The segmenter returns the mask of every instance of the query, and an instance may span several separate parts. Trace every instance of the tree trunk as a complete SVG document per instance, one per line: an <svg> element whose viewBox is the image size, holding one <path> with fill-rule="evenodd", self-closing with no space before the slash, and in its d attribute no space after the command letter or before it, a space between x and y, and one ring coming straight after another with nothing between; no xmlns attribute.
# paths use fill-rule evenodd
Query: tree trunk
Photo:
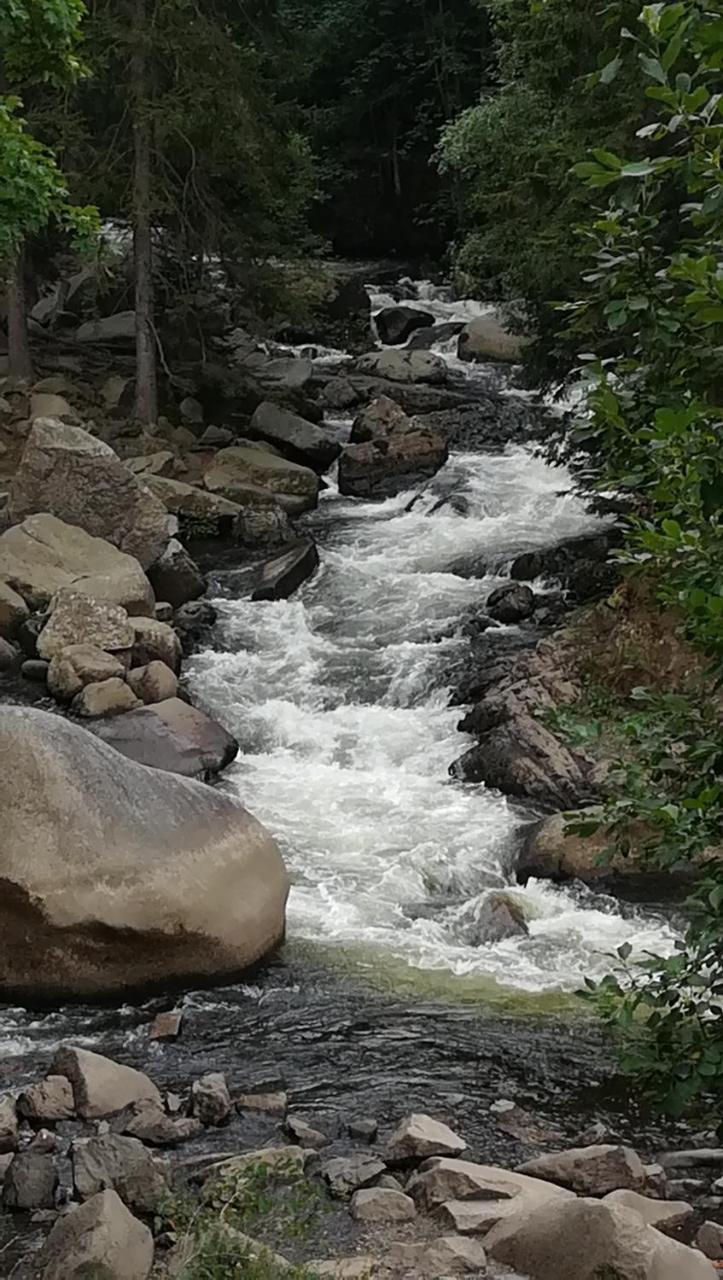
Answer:
<svg viewBox="0 0 723 1280"><path fill-rule="evenodd" d="M151 207L151 123L149 113L151 82L146 40L148 29L147 0L134 0L134 49L131 68L134 111L134 175L133 208L136 334L136 377L135 416L140 423L149 424L156 421L158 412L156 350L154 318L152 230Z"/></svg>
<svg viewBox="0 0 723 1280"><path fill-rule="evenodd" d="M20 247L9 261L6 278L9 370L10 376L15 379L32 382L34 378L34 373L28 335L24 274L24 253Z"/></svg>

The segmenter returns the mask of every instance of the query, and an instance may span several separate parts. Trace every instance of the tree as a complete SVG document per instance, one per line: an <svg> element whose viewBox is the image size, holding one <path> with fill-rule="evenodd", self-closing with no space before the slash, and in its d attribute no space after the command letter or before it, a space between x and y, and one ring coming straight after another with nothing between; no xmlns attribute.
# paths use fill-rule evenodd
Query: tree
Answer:
<svg viewBox="0 0 723 1280"><path fill-rule="evenodd" d="M27 333L23 260L24 240L44 229L53 218L79 235L93 234L94 211L71 206L65 182L51 152L31 134L21 113L23 100L10 90L22 89L41 82L57 87L70 83L82 74L83 68L79 58L80 26L85 10L82 0L17 0L0 8L0 177L0 262L4 263L8 302L8 342L11 375L24 379L32 378L32 362Z"/></svg>

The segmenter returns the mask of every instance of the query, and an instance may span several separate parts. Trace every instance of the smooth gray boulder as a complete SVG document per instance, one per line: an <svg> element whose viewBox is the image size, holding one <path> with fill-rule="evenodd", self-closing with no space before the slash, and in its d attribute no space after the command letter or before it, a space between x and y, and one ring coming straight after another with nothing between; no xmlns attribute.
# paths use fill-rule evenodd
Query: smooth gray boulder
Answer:
<svg viewBox="0 0 723 1280"><path fill-rule="evenodd" d="M469 362L519 362L531 339L514 334L509 329L498 312L492 309L486 313L468 322L460 333L458 343L458 355L461 360Z"/></svg>
<svg viewBox="0 0 723 1280"><path fill-rule="evenodd" d="M258 406L251 419L248 434L253 438L260 438L273 444L288 458L321 474L328 469L339 455L340 445L322 428L272 402L266 401Z"/></svg>
<svg viewBox="0 0 723 1280"><path fill-rule="evenodd" d="M356 372L370 375L393 382L406 383L420 382L434 384L447 382L448 368L443 358L431 352L410 350L400 351L386 350L366 354L357 361L355 367Z"/></svg>
<svg viewBox="0 0 723 1280"><path fill-rule="evenodd" d="M170 697L163 701L142 707L123 716L93 722L90 730L125 756L136 763L186 777L207 780L219 773L233 761L238 753L238 742L230 733L201 709L190 705L177 697Z"/></svg>
<svg viewBox="0 0 723 1280"><path fill-rule="evenodd" d="M283 937L288 880L280 853L269 833L238 804L224 794L193 781L135 764L79 725L35 709L3 706L0 710L0 810L3 816L3 839L0 848L0 994L3 999L35 1000L102 996L236 975L273 949Z"/></svg>

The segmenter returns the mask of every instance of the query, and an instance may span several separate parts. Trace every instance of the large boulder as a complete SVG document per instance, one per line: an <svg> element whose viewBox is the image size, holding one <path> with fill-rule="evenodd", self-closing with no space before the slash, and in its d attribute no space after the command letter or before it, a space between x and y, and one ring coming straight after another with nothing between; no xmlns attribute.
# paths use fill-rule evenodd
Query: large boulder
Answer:
<svg viewBox="0 0 723 1280"><path fill-rule="evenodd" d="M448 371L446 363L439 355L425 351L386 351L367 353L356 362L355 368L358 373L402 383L411 383L420 382L434 384L439 384L447 381Z"/></svg>
<svg viewBox="0 0 723 1280"><path fill-rule="evenodd" d="M481 742L463 755L450 768L451 775L467 782L482 782L508 795L531 800L549 809L572 808L589 800L591 790L583 760L557 739L545 725L531 715L522 712L485 732Z"/></svg>
<svg viewBox="0 0 723 1280"><path fill-rule="evenodd" d="M601 1196L611 1191L622 1189L641 1191L646 1183L645 1169L640 1158L632 1148L607 1144L598 1144L543 1155L530 1160L518 1166L517 1172L530 1176L538 1177L573 1190L580 1194Z"/></svg>
<svg viewBox="0 0 723 1280"><path fill-rule="evenodd" d="M161 1096L156 1086L144 1073L84 1048L71 1045L61 1045L55 1052L46 1082L61 1078L68 1082L72 1090L74 1108L83 1120L101 1119L124 1110L128 1106L143 1101L161 1105Z"/></svg>
<svg viewBox="0 0 723 1280"><path fill-rule="evenodd" d="M508 1212L508 1207L514 1204L516 1209L528 1209L532 1206L560 1199L573 1198L572 1193L557 1186L530 1177L493 1166L479 1165L473 1162L451 1158L432 1158L424 1163L407 1189L421 1208L431 1212L449 1202L483 1202L485 1209L492 1211L496 1222Z"/></svg>
<svg viewBox="0 0 723 1280"><path fill-rule="evenodd" d="M37 653L40 658L50 661L70 646L91 645L110 654L129 655L134 642L134 626L125 609L120 606L96 600L77 591L65 589L58 592L53 601L53 609L49 619L37 638ZM140 619L150 623L152 619Z"/></svg>
<svg viewBox="0 0 723 1280"><path fill-rule="evenodd" d="M269 401L265 401L256 409L249 426L249 435L253 438L260 438L276 446L284 456L321 474L327 470L338 457L340 446L324 429Z"/></svg>
<svg viewBox="0 0 723 1280"><path fill-rule="evenodd" d="M386 345L399 345L404 344L414 331L432 326L435 318L433 314L411 306L397 306L383 308L374 318L375 325L381 342Z"/></svg>
<svg viewBox="0 0 723 1280"><path fill-rule="evenodd" d="M75 334L75 340L82 343L99 343L130 349L135 345L136 319L134 311L128 310L85 322L77 330Z"/></svg>
<svg viewBox="0 0 723 1280"><path fill-rule="evenodd" d="M78 427L65 424L58 419L46 418L35 421L10 490L10 516L17 523L38 512L49 512L65 522L80 527L92 536L103 538L133 557L145 568L157 561L168 541L168 522L165 508L121 461L109 446Z"/></svg>
<svg viewBox="0 0 723 1280"><path fill-rule="evenodd" d="M72 587L86 596L122 606L131 615L152 615L155 602L154 593L138 561L117 549L101 538L91 536L82 529L66 523L49 514L38 514L0 534L0 580L22 597L31 610L44 609L60 589Z"/></svg>
<svg viewBox="0 0 723 1280"><path fill-rule="evenodd" d="M345 495L363 498L384 498L405 490L434 475L448 460L447 442L437 433L424 429L405 432L348 446L343 450L339 460L339 492Z"/></svg>
<svg viewBox="0 0 723 1280"><path fill-rule="evenodd" d="M204 484L211 493L219 493L233 501L242 502L247 498L249 487L265 489L290 515L315 508L318 499L319 485L318 475L309 468L283 458L262 447L235 446L220 451L204 474Z"/></svg>
<svg viewBox="0 0 723 1280"><path fill-rule="evenodd" d="M94 1275L107 1280L148 1280L153 1262L153 1240L150 1230L130 1213L114 1189L105 1189L56 1220L39 1259L39 1280L87 1280Z"/></svg>
<svg viewBox="0 0 723 1280"><path fill-rule="evenodd" d="M641 849L653 833L641 824L633 824L627 833L632 849L628 856L610 851L614 842L612 833L603 823L597 831L579 835L569 828L572 821L593 825L600 818L600 810L592 808L566 815L562 813L554 814L530 826L524 834L516 866L517 879L524 884L531 878L563 882L576 879L588 884L601 884L607 887L652 887L655 871L635 854L636 845ZM695 869L687 862L681 868L665 874L678 883L690 880Z"/></svg>
<svg viewBox="0 0 723 1280"><path fill-rule="evenodd" d="M530 339L511 333L497 311L491 311L468 322L460 333L458 343L458 355L461 360L469 362L519 362Z"/></svg>
<svg viewBox="0 0 723 1280"><path fill-rule="evenodd" d="M172 697L117 718L95 721L90 727L94 733L133 762L185 777L207 780L215 776L235 759L239 748L236 739L201 709L190 705L177 697Z"/></svg>
<svg viewBox="0 0 723 1280"><path fill-rule="evenodd" d="M98 997L176 982L194 982L236 974L269 952L283 938L287 880L279 849L264 828L230 797L193 781L125 761L112 747L76 724L35 709L0 707L0 809L3 815L0 873L4 888L0 905L0 993L24 1000Z"/></svg>
<svg viewBox="0 0 723 1280"><path fill-rule="evenodd" d="M494 1227L485 1238L485 1249L490 1259L507 1265L531 1280L676 1280L713 1280L717 1273L701 1254L665 1236L645 1223L639 1215L627 1208L590 1199L573 1199L562 1202L548 1203L531 1211L514 1214Z"/></svg>
<svg viewBox="0 0 723 1280"><path fill-rule="evenodd" d="M190 484L159 475L146 475L144 479L149 489L164 505L167 511L176 516L182 531L189 536L230 536L241 510L238 502L232 502L220 495Z"/></svg>

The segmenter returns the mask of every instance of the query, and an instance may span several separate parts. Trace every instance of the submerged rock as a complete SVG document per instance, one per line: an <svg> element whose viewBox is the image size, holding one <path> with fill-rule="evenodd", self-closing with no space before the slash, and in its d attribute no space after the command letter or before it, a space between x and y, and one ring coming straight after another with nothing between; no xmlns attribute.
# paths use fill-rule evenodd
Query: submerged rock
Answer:
<svg viewBox="0 0 723 1280"><path fill-rule="evenodd" d="M283 937L287 879L280 853L266 830L231 798L198 783L134 763L79 726L36 709L0 708L0 808L4 816L0 872L4 887L1 903L0 992L27 1000L107 995L175 982L190 982L238 973L272 949Z"/></svg>
<svg viewBox="0 0 723 1280"><path fill-rule="evenodd" d="M535 597L533 591L522 583L513 582L502 586L493 591L488 598L485 605L486 611L492 619L507 624L514 624L529 618L535 610Z"/></svg>

